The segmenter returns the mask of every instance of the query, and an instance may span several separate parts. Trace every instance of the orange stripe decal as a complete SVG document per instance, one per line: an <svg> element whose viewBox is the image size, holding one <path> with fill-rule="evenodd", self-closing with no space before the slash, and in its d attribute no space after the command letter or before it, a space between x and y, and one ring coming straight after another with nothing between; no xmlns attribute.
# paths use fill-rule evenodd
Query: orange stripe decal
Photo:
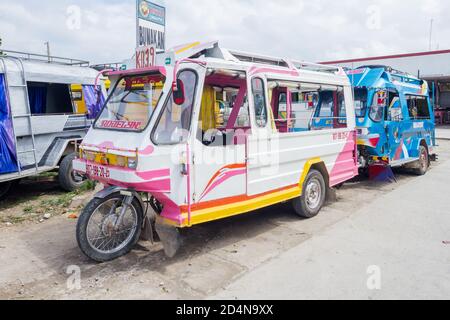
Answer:
<svg viewBox="0 0 450 320"><path fill-rule="evenodd" d="M241 202L252 200L269 195L279 192L288 190L299 186L297 184L267 192L260 194L252 196L243 195L239 196L230 197L198 203L191 206L191 211L196 211L213 208ZM184 206L180 206L181 212L183 214L187 213L188 209L187 205L182 205Z"/></svg>
<svg viewBox="0 0 450 320"><path fill-rule="evenodd" d="M205 189L202 193L200 200L202 199L218 185L222 183L230 178L234 176L232 173L241 174L246 172L237 172L239 169L244 170L247 168L246 164L232 164L230 165L225 166L215 173L214 175L209 181ZM218 181L221 180L223 181Z"/></svg>

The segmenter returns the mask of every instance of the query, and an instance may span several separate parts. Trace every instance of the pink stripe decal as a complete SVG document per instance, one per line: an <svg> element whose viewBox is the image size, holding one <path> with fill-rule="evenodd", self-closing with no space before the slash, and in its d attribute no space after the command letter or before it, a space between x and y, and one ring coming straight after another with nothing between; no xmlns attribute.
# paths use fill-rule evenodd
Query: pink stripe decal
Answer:
<svg viewBox="0 0 450 320"><path fill-rule="evenodd" d="M108 185L112 185L121 187L126 188L133 188L139 192L147 192L151 193L155 192L162 193L167 193L171 192L171 183L170 179L166 179L162 180L146 182L139 183L123 182L112 179L101 178L97 177L92 177L96 180Z"/></svg>
<svg viewBox="0 0 450 320"><path fill-rule="evenodd" d="M143 150L141 150L140 149L139 154L145 156L151 155L154 151L154 147L151 145L148 146L148 147Z"/></svg>
<svg viewBox="0 0 450 320"><path fill-rule="evenodd" d="M394 157L394 160L400 160L402 155L403 155L403 145L404 143L403 138L400 142L400 144L397 149Z"/></svg>
<svg viewBox="0 0 450 320"><path fill-rule="evenodd" d="M358 175L358 170L357 161L355 158L355 153L356 143L355 145L356 137L356 131L350 132L343 149L336 159L335 165L331 171L330 176L330 187L336 186L340 183L344 182Z"/></svg>
<svg viewBox="0 0 450 320"><path fill-rule="evenodd" d="M163 193L157 192L153 192L152 194L163 206L163 211L160 215L165 218L176 222L180 224L180 225L184 223L184 220L179 206L165 194Z"/></svg>
<svg viewBox="0 0 450 320"><path fill-rule="evenodd" d="M98 145L99 148L104 149L113 149L115 148L114 143L110 141L105 141L107 142L104 142Z"/></svg>
<svg viewBox="0 0 450 320"><path fill-rule="evenodd" d="M144 172L136 172L136 175L144 180L150 181L151 180L158 179L156 178L169 177L170 175L170 169L162 169L160 170L156 170Z"/></svg>

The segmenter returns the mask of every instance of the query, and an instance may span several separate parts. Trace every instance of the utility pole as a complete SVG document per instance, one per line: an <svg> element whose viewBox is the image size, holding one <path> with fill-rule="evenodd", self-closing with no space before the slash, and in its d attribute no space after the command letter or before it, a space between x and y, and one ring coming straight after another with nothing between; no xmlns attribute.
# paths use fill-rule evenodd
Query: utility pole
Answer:
<svg viewBox="0 0 450 320"><path fill-rule="evenodd" d="M431 19L430 24L430 28L429 43L429 51L432 51L432 41L433 27L434 19Z"/></svg>
<svg viewBox="0 0 450 320"><path fill-rule="evenodd" d="M48 41L44 43L46 45L48 60L49 64L51 61L51 57L50 46L50 42Z"/></svg>

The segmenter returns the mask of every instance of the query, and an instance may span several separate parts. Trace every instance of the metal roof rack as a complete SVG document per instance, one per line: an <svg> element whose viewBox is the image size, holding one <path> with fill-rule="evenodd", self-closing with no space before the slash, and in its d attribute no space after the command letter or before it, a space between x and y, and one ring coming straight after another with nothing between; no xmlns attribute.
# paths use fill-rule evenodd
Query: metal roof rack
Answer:
<svg viewBox="0 0 450 320"><path fill-rule="evenodd" d="M75 66L82 66L89 67L89 61L80 60L76 59L45 55L41 54L37 54L19 51L7 50L2 49L1 52L2 52L2 56L19 58L23 60L35 61L51 63L64 65Z"/></svg>
<svg viewBox="0 0 450 320"><path fill-rule="evenodd" d="M90 67L98 71L103 71L109 69L111 69L115 71L120 70L124 63L106 63L102 64L90 65L92 66Z"/></svg>
<svg viewBox="0 0 450 320"><path fill-rule="evenodd" d="M419 83L420 85L424 81L420 79L411 74L395 69L390 66L384 65L364 65L366 66L361 66L356 69L358 69L369 68L374 69L378 68L383 69L387 72L396 77L399 78L400 81L408 83Z"/></svg>
<svg viewBox="0 0 450 320"><path fill-rule="evenodd" d="M303 69L307 70L320 72L335 73L341 71L340 67L329 65L325 65L314 63L303 61L297 61L293 60L292 63L297 69Z"/></svg>
<svg viewBox="0 0 450 320"><path fill-rule="evenodd" d="M240 61L255 63L266 64L277 66L288 67L289 65L285 59L268 56L251 53L241 51L231 50L229 52Z"/></svg>
<svg viewBox="0 0 450 320"><path fill-rule="evenodd" d="M271 65L283 67L288 68L293 68L314 71L318 72L335 73L339 72L340 68L335 66L325 65L303 61L299 61L282 58L280 58L262 55L244 52L232 50L228 51L240 61Z"/></svg>

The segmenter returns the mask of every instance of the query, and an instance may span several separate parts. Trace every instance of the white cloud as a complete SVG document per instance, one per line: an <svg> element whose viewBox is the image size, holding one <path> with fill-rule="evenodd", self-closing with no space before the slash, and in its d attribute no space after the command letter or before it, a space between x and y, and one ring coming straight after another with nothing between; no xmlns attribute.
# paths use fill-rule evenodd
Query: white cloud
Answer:
<svg viewBox="0 0 450 320"><path fill-rule="evenodd" d="M429 22L432 17L435 21L435 33L433 39L433 47L450 48L450 22L444 14L450 10L450 4L444 0L421 0L403 1L377 0L343 0L339 1L323 0L308 1L294 0L182 0L166 0L168 13L167 42L169 46L198 40L202 41L219 40L226 47L314 61L427 50L428 46ZM4 40L4 47L35 52L45 52L44 42L50 40L53 54L91 60L96 63L117 61L129 57L134 50L135 38L135 0L103 0L91 1L85 0L73 1L65 0L40 2L28 0L0 0L0 35ZM67 26L67 8L74 4L81 8L81 22L79 30L70 30ZM368 28L369 7L378 7L380 14L379 28Z"/></svg>

